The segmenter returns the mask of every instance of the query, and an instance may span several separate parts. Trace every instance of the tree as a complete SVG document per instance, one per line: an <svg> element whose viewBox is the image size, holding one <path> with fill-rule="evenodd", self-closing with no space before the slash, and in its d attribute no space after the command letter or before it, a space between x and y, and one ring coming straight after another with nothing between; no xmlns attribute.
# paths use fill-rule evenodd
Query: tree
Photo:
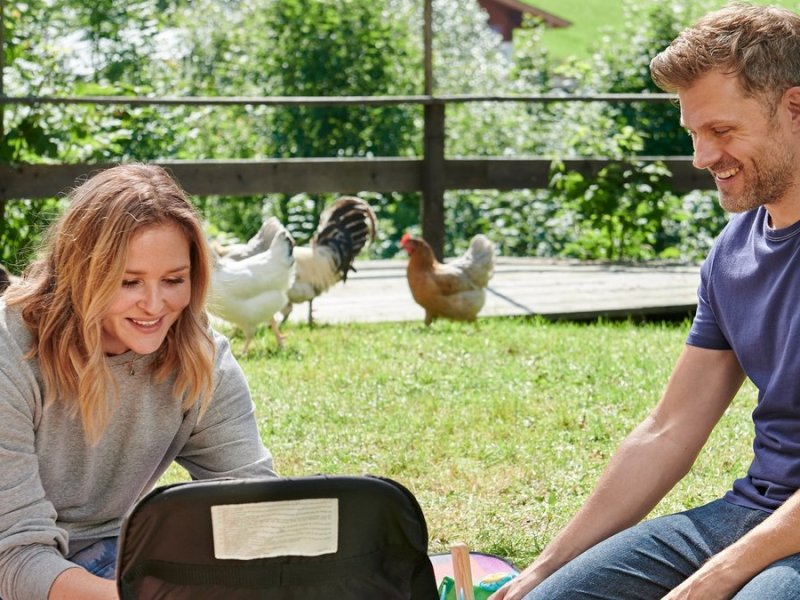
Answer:
<svg viewBox="0 0 800 600"><path fill-rule="evenodd" d="M649 63L656 54L668 46L679 33L699 16L708 10L708 2L692 0L678 0L667 3L658 3L628 0L624 5L624 27L622 32L613 38L606 37L593 56L590 83L594 89L612 93L662 93L650 78ZM644 142L640 152L648 156L688 155L692 153L691 141L680 125L678 105L666 103L626 103L609 109L621 127L628 126L634 127L642 135Z"/></svg>
<svg viewBox="0 0 800 600"><path fill-rule="evenodd" d="M88 3L77 0L30 0L6 7L9 40L6 46L5 90L12 95L289 95L293 96L402 95L422 93L422 0L135 0L122 4L109 0ZM18 105L6 110L6 135L0 142L0 161L15 162L346 156L408 156L421 154L422 108L397 105L374 107L273 107L269 106L155 107L120 105L110 106ZM623 42L605 40L591 61L554 63L540 41L541 25L531 21L525 31L516 30L512 49L486 26L486 17L475 0L434 0L434 91L438 94L529 94L567 90L582 93L654 90L646 68L651 56L690 20L690 0L678 0L668 6L640 0L629 5L631 27ZM466 103L447 105L447 156L493 155L586 156L623 157L632 153L689 153L688 142L670 105L619 106L600 103ZM565 211L581 203L567 201L555 191L448 191L445 202L448 226L445 253L457 252L475 231L489 232L507 253L555 254L575 242L574 215ZM299 243L306 241L327 198L302 194L294 197L202 198L197 200L214 230L243 239L253 234L264 217L273 214L286 221ZM418 198L412 194L369 194L381 222L377 249L383 257L395 254L400 231L419 223ZM36 201L14 217L15 230L32 232L38 208L44 218L59 207ZM26 243L0 231L1 259L13 258ZM688 236L687 229L664 220L672 235Z"/></svg>

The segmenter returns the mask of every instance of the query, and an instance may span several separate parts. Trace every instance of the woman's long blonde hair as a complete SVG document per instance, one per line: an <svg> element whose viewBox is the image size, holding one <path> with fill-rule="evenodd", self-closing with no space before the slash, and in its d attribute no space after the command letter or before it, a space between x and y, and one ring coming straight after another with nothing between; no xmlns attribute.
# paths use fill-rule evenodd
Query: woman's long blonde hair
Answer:
<svg viewBox="0 0 800 600"><path fill-rule="evenodd" d="M7 290L4 297L8 306L18 306L35 340L26 358L38 358L44 383L44 403L65 402L80 417L87 439L93 443L100 439L119 395L102 347L102 320L124 277L129 243L133 235L141 229L167 223L178 224L189 242L191 265L191 299L157 351L152 369L158 382L175 373L174 393L186 410L199 401L202 413L210 399L213 387L214 347L205 306L210 278L211 262L199 216L184 192L163 168L151 165L125 164L102 171L71 191L67 210L48 230L38 257L26 270L21 281Z"/></svg>

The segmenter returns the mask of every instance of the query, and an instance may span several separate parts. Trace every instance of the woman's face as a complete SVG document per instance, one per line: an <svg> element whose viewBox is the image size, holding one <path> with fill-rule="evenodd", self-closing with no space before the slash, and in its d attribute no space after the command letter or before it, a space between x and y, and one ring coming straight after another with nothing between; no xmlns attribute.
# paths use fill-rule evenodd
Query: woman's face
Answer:
<svg viewBox="0 0 800 600"><path fill-rule="evenodd" d="M144 228L133 235L130 241L125 272L114 297L102 321L102 339L103 349L107 355L116 355L130 350L143 355L156 351L162 344L170 328L190 301L191 293L191 264L189 242L183 231L175 224L170 223Z"/></svg>

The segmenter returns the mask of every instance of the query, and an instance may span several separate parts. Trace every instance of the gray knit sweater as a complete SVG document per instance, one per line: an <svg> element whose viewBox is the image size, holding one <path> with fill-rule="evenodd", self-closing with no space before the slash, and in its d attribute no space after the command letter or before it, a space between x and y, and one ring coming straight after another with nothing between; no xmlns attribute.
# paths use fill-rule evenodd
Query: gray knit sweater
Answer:
<svg viewBox="0 0 800 600"><path fill-rule="evenodd" d="M216 334L215 392L208 410L199 423L197 407L185 413L171 391L174 379L156 385L149 370L150 355L138 358L131 352L108 359L119 387L120 401L101 440L94 446L86 443L80 423L58 401L44 410L41 378L37 362L22 358L32 340L17 311L8 309L0 299L0 597L4 600L46 600L51 584L61 572L76 565L68 561L71 555L101 538L117 535L122 520L139 498L150 490L174 459L195 478L274 476L271 456L261 443L254 416L254 407L244 375L222 336Z"/></svg>

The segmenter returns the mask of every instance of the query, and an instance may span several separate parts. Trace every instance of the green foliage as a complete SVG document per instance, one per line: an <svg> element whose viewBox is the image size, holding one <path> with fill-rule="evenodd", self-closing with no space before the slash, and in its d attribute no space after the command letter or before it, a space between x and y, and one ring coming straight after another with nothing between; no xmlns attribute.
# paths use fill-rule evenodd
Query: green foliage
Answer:
<svg viewBox="0 0 800 600"><path fill-rule="evenodd" d="M420 57L406 20L395 18L388 1L323 0L222 3L206 0L199 14L194 8L183 11L179 19L185 29L184 41L191 49L183 63L189 91L214 94L234 88L240 94L286 96L409 95L421 90L421 70L409 67ZM391 105L380 107L314 107L246 108L229 112L224 120L203 120L204 131L186 144L196 155L228 157L412 156L419 153L420 108ZM290 230L299 244L308 242L323 208L335 195L330 194L303 196L270 195L263 198L221 198L201 201L211 221L222 217L217 227L242 240L254 234L265 216L277 216ZM218 26L221 18L234 25L223 33Z"/></svg>
<svg viewBox="0 0 800 600"><path fill-rule="evenodd" d="M275 0L263 8L262 24L272 42L261 66L272 74L270 94L283 96L390 95L411 94L420 90L410 73L419 74L403 68L409 55L409 32L389 14L386 2L353 0ZM414 132L413 111L405 106L373 107L306 107L284 108L276 113L273 121L272 142L276 155L284 157L330 156L392 156L410 154L413 148L411 137Z"/></svg>
<svg viewBox="0 0 800 600"><path fill-rule="evenodd" d="M12 95L376 95L401 95L422 93L422 2L418 0L136 0L123 4L105 0L89 3L72 0L31 0L7 5L6 92ZM5 110L0 162L52 162L332 156L415 156L421 153L421 108L393 105L359 108L242 106L206 107L15 105ZM725 218L709 194L659 200L647 185L661 189L666 179L656 172L613 172L603 172L603 180L574 183L570 190L450 191L446 194L446 255L460 252L475 232L489 233L504 253L549 256L567 254L589 258L671 256L693 259L702 255ZM554 60L543 41L552 32L530 19L509 48L485 24L485 14L474 0L434 0L434 91L438 94L527 94L565 90L581 93L655 91L646 70L650 57L702 9L687 0L666 5L648 0L625 2L626 23L621 37L596 38L595 53L589 60ZM641 154L689 154L692 147L680 127L675 106L664 104L545 103L466 103L447 106L447 156L532 155L559 158L602 156L622 159ZM255 233L265 216L278 215L302 244L308 241L322 209L336 194L197 199L213 233L242 241ZM373 257L394 257L401 233L419 226L418 194L364 193L379 213L379 239L370 252ZM7 256L22 252L36 240L7 233L17 224L9 221L0 241ZM579 211L615 206L605 218ZM622 234L633 246L621 247L610 242ZM611 185L624 186L614 195Z"/></svg>
<svg viewBox="0 0 800 600"><path fill-rule="evenodd" d="M486 27L486 14L474 0L433 0L433 90L435 94L484 94L504 91L509 87L508 74L512 64L502 45L502 37ZM416 18L413 29L422 34L422 1L403 0L416 8Z"/></svg>
<svg viewBox="0 0 800 600"><path fill-rule="evenodd" d="M43 231L50 222L59 214L62 207L60 201L53 199L41 201L24 200L12 202L0 202L0 240L4 240L0 248L0 262L13 272L20 273L30 261Z"/></svg>
<svg viewBox="0 0 800 600"><path fill-rule="evenodd" d="M686 27L696 14L696 2L692 3L686 0L667 3L628 3L624 4L625 24L620 33L623 42L600 47L592 58L593 71L592 86L613 93L625 93L662 92L650 79L649 62L657 53L666 48L681 30ZM620 126L631 126L641 133L644 143L640 152L647 156L692 155L691 141L680 126L678 105L663 103L625 103L609 109L611 114L615 115Z"/></svg>
<svg viewBox="0 0 800 600"><path fill-rule="evenodd" d="M681 212L680 199L670 192L667 179L670 173L662 163L613 163L601 169L594 179L588 180L578 172L566 172L562 163L555 162L551 186L559 194L562 209L575 216L576 240L567 244L561 253L580 258L600 258L608 260L643 260L657 258L681 258L673 240L663 237L664 222L668 220L683 220L688 217Z"/></svg>
<svg viewBox="0 0 800 600"><path fill-rule="evenodd" d="M545 222L550 232L550 243L544 253L578 257L583 259L638 260L660 258L701 259L725 222L721 209L714 203L697 203L698 195L683 200L669 190L668 172L659 162L646 167L635 159L636 155L659 156L692 154L691 141L680 126L678 107L665 103L563 103L538 112L540 125L555 157L596 156L616 158L622 162L601 170L595 178L586 178L556 167L551 184L553 213ZM695 3L683 1L666 4L643 1L624 3L625 20L619 36L605 36L597 44L590 61L568 60L552 67L550 82L558 82L576 94L660 92L649 77L649 61L703 10ZM518 76L527 81L524 66L537 62L517 56ZM521 45L520 49L532 54L536 47ZM525 31L517 40L527 41Z"/></svg>
<svg viewBox="0 0 800 600"><path fill-rule="evenodd" d="M258 229L263 219L263 210L260 198L252 197L237 198L235 202L223 197L215 196L194 198L194 202L200 212L204 217L207 234L224 244L247 241Z"/></svg>
<svg viewBox="0 0 800 600"><path fill-rule="evenodd" d="M6 53L7 72L4 78L6 93L13 95L148 95L158 83L153 58L163 44L166 0L142 0L122 4L108 1L88 3L32 0L12 6ZM159 142L165 130L146 126L158 120L163 127L170 122L169 116L157 115L158 109L122 109L118 107L42 105L14 105L5 114L6 137L0 141L0 159L12 162L40 162L44 159L87 160L129 156L132 149L141 160L171 152ZM161 152L141 147L148 144Z"/></svg>
<svg viewBox="0 0 800 600"><path fill-rule="evenodd" d="M697 190L685 195L681 200L682 212L687 218L664 222L661 234L664 238L673 240L679 255L683 260L699 262L704 259L715 238L727 223L730 216L720 205L715 192Z"/></svg>
<svg viewBox="0 0 800 600"><path fill-rule="evenodd" d="M452 256L463 253L474 235L478 233L486 234L496 245L498 252L505 256L552 256L564 243L564 236L569 232L562 231L558 225L559 212L558 205L553 202L547 190L524 190L504 192L491 190L447 192L445 199L445 220L448 226L448 235L445 246L445 256Z"/></svg>

